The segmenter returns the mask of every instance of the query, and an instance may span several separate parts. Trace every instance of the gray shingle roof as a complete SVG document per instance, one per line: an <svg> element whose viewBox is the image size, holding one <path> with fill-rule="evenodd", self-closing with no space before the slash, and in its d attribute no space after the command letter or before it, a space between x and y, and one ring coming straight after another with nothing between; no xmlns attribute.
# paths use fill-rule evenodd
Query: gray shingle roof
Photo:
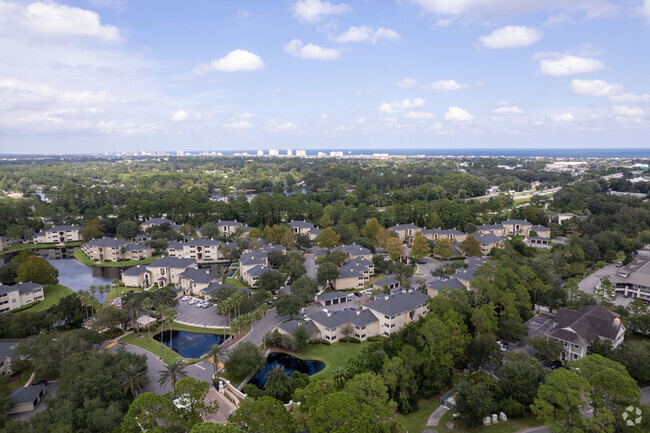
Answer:
<svg viewBox="0 0 650 433"><path fill-rule="evenodd" d="M88 241L85 245L97 247L110 248L118 248L125 247L130 243L124 239L116 238L102 238L100 239L95 239Z"/></svg>
<svg viewBox="0 0 650 433"><path fill-rule="evenodd" d="M142 250L147 249L151 249L151 248L143 244L130 244L125 247L126 252L127 251Z"/></svg>
<svg viewBox="0 0 650 433"><path fill-rule="evenodd" d="M481 231L490 230L503 230L505 227L501 224L493 224L491 225L481 225L477 226L477 230Z"/></svg>
<svg viewBox="0 0 650 433"><path fill-rule="evenodd" d="M165 218L152 218L143 222L143 224L148 225L160 225L166 223L167 223L171 225L174 223L170 220Z"/></svg>
<svg viewBox="0 0 650 433"><path fill-rule="evenodd" d="M548 336L558 338L576 344L583 346L588 346L594 338L599 337L611 340L615 340L621 328L620 320L618 320L618 315L598 305L582 306L578 311L576 311L560 308L556 317L557 326L547 333Z"/></svg>
<svg viewBox="0 0 650 433"><path fill-rule="evenodd" d="M16 388L11 392L10 397L16 405L22 404L29 403L33 402L44 389L46 385L42 384L37 384L26 387Z"/></svg>
<svg viewBox="0 0 650 433"><path fill-rule="evenodd" d="M314 224L304 221L292 221L287 225L291 228L304 228L309 229L314 228Z"/></svg>
<svg viewBox="0 0 650 433"><path fill-rule="evenodd" d="M389 228L393 231L397 231L411 229L417 230L421 228L411 223L407 223L409 224L398 224Z"/></svg>
<svg viewBox="0 0 650 433"><path fill-rule="evenodd" d="M264 251L255 251L242 254L239 261L241 266L257 265L264 264L264 260L268 258L268 254Z"/></svg>
<svg viewBox="0 0 650 433"><path fill-rule="evenodd" d="M8 293L14 291L18 290L19 294L24 294L29 293L38 288L43 288L43 286L39 284L31 282L26 282L18 284L12 286L8 286L0 285L0 294Z"/></svg>
<svg viewBox="0 0 650 433"><path fill-rule="evenodd" d="M362 310L341 310L328 313L323 311L316 312L308 316L309 319L326 327L333 328L349 323L359 326L365 326L379 320L377 318L370 310L364 309Z"/></svg>
<svg viewBox="0 0 650 433"><path fill-rule="evenodd" d="M506 220L501 222L504 225L520 225L531 226L533 225L529 222L524 220Z"/></svg>
<svg viewBox="0 0 650 433"><path fill-rule="evenodd" d="M214 281L218 278L207 270L202 269L188 268L180 274L180 277L184 279L190 280L194 283L200 284L211 283L209 282Z"/></svg>
<svg viewBox="0 0 650 433"><path fill-rule="evenodd" d="M393 284L400 283L400 280L399 280L392 278L384 278L384 279L376 281L374 284L375 286L382 287L385 285L387 285L389 286Z"/></svg>
<svg viewBox="0 0 650 433"><path fill-rule="evenodd" d="M289 334L293 335L296 329L302 324L310 335L312 335L315 327L314 323L311 321L307 321L303 322L295 320L291 320L280 324L278 327L283 330Z"/></svg>
<svg viewBox="0 0 650 433"><path fill-rule="evenodd" d="M335 299L347 298L347 294L340 292L325 292L327 293L322 293L316 297L320 300L321 300L325 301Z"/></svg>
<svg viewBox="0 0 650 433"><path fill-rule="evenodd" d="M413 310L425 304L428 296L418 291L413 291L409 293L402 292L388 296L380 296L379 299L366 303L364 307L372 309L382 314L393 316L404 312Z"/></svg>
<svg viewBox="0 0 650 433"><path fill-rule="evenodd" d="M257 265L247 271L247 274L254 277L259 276L265 272L273 270L273 269L267 266L259 265Z"/></svg>
<svg viewBox="0 0 650 433"><path fill-rule="evenodd" d="M236 221L229 221L225 220L227 221L220 221L216 224L219 226L234 226L238 227L243 225L243 223Z"/></svg>
<svg viewBox="0 0 650 433"><path fill-rule="evenodd" d="M481 235L474 235L475 239L482 245L488 245L502 242L503 240L504 239L500 237L492 234L487 233L489 234Z"/></svg>
<svg viewBox="0 0 650 433"><path fill-rule="evenodd" d="M203 247L208 246L219 246L222 242L218 240L209 239L205 238L200 238L202 239L194 239L189 241L185 243L185 245L192 246L199 246Z"/></svg>
<svg viewBox="0 0 650 433"><path fill-rule="evenodd" d="M331 250L334 251L343 251L348 253L353 256L363 256L372 254L369 250L359 245L353 244L351 245L341 245L336 247Z"/></svg>
<svg viewBox="0 0 650 433"><path fill-rule="evenodd" d="M230 284L223 284L219 282L211 282L203 291L207 296L211 296L219 291L224 289L234 287Z"/></svg>
<svg viewBox="0 0 650 433"><path fill-rule="evenodd" d="M133 267L132 267L122 272L122 275L131 276L136 276L149 272L145 266L138 265Z"/></svg>
<svg viewBox="0 0 650 433"><path fill-rule="evenodd" d="M443 287L447 287L454 290L464 289L466 287L456 278L451 278L446 280L439 280L428 284L427 286L433 289L438 290L442 289Z"/></svg>
<svg viewBox="0 0 650 433"><path fill-rule="evenodd" d="M182 258L165 256L159 259L151 264L146 266L153 267L159 267L180 268L185 268L190 266L196 263L195 260Z"/></svg>

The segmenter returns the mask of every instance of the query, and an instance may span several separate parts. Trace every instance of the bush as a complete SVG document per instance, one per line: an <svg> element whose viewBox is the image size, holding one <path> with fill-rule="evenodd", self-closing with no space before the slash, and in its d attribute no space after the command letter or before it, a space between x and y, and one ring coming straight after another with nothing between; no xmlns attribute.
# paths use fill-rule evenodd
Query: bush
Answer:
<svg viewBox="0 0 650 433"><path fill-rule="evenodd" d="M38 301L34 301L28 304L10 311L12 313L16 313L27 310L37 305L42 301L40 300L36 300Z"/></svg>
<svg viewBox="0 0 650 433"><path fill-rule="evenodd" d="M228 359L225 363L225 368L227 372L235 378L243 380L250 375L260 370L264 364L265 360L259 349L255 344L248 342L241 342L232 351Z"/></svg>
<svg viewBox="0 0 650 433"><path fill-rule="evenodd" d="M522 404L511 398L501 401L499 405L502 411L510 418L520 418L524 416L526 408Z"/></svg>
<svg viewBox="0 0 650 433"><path fill-rule="evenodd" d="M266 396L266 392L263 390L254 385L249 383L244 386L242 390L246 395L252 398L257 398L261 397Z"/></svg>
<svg viewBox="0 0 650 433"><path fill-rule="evenodd" d="M386 337L378 336L372 336L367 338L367 341L372 342L378 342L382 341L386 339Z"/></svg>
<svg viewBox="0 0 650 433"><path fill-rule="evenodd" d="M332 344L328 341L324 339L317 339L313 340L310 340L309 344L319 345L321 344L326 345L330 345Z"/></svg>
<svg viewBox="0 0 650 433"><path fill-rule="evenodd" d="M362 342L358 339L353 337L348 337L350 338L342 338L341 337L340 342L346 341L344 342L348 343L360 344Z"/></svg>

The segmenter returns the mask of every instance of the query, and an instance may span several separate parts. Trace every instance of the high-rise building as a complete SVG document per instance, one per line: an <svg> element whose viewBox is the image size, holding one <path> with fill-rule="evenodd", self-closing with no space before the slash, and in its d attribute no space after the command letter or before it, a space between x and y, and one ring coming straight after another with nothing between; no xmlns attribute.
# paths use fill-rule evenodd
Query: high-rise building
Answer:
<svg viewBox="0 0 650 433"><path fill-rule="evenodd" d="M306 155L306 150L297 150L296 152L296 156L299 157L305 157Z"/></svg>
<svg viewBox="0 0 650 433"><path fill-rule="evenodd" d="M287 156L292 156L292 151L291 149L287 149Z"/></svg>
<svg viewBox="0 0 650 433"><path fill-rule="evenodd" d="M177 150L176 155L179 156L184 156L184 151L182 150Z"/></svg>
<svg viewBox="0 0 650 433"><path fill-rule="evenodd" d="M262 156L264 155L264 151L262 150L258 150L257 152L257 156Z"/></svg>
<svg viewBox="0 0 650 433"><path fill-rule="evenodd" d="M269 149L269 156L279 156L279 152L278 149Z"/></svg>

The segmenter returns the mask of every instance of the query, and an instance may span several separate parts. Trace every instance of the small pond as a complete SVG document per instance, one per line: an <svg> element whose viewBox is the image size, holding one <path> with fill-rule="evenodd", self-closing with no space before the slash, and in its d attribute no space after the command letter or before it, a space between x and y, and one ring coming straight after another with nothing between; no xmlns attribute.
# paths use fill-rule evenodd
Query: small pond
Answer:
<svg viewBox="0 0 650 433"><path fill-rule="evenodd" d="M303 360L284 353L270 353L267 358L265 366L248 382L262 388L263 388L266 382L266 374L272 370L277 365L281 365L285 371L290 375L295 371L308 374L310 376L319 372L325 368L325 363L317 360Z"/></svg>
<svg viewBox="0 0 650 433"><path fill-rule="evenodd" d="M182 331L172 331L172 350L186 358L200 358L215 344L222 344L228 336L222 335L194 333ZM154 339L168 347L170 335L169 331L164 331L155 335Z"/></svg>
<svg viewBox="0 0 650 433"><path fill-rule="evenodd" d="M59 284L69 287L75 292L82 290L88 291L91 286L110 285L115 278L120 278L120 272L127 268L113 267L96 267L84 265L75 259L53 259L47 258L46 260L59 271ZM102 303L107 294L101 295L96 292L95 297Z"/></svg>

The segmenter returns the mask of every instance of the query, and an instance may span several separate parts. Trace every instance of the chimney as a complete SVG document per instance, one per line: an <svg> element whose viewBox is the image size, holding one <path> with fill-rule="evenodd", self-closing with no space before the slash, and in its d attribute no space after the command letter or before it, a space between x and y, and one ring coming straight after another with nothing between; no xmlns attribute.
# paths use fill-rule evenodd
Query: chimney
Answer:
<svg viewBox="0 0 650 433"><path fill-rule="evenodd" d="M388 301L390 297L389 295L385 295L384 298L387 302Z"/></svg>

